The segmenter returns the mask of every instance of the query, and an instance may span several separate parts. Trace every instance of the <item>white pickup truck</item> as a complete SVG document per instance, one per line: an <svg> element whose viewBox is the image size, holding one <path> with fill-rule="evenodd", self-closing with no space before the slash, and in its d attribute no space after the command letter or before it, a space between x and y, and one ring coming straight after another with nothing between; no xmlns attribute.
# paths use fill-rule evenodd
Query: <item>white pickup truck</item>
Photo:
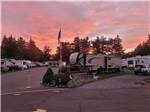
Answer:
<svg viewBox="0 0 150 112"><path fill-rule="evenodd" d="M134 73L137 75L139 74L148 75L146 74L150 75L150 66L142 65L136 65L134 69Z"/></svg>

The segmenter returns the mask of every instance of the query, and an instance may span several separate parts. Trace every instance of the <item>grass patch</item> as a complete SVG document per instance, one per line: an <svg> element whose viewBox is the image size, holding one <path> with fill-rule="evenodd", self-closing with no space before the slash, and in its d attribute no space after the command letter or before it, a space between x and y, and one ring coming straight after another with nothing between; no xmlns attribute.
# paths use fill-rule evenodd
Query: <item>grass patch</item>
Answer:
<svg viewBox="0 0 150 112"><path fill-rule="evenodd" d="M86 74L87 75L82 75L75 79L73 79L73 83L74 83L72 87L79 87L85 84L87 84L98 80L102 80L114 77L119 76L126 75L126 74L124 71L122 75L122 73L107 73L103 74L105 73L98 75L100 77L97 79L93 79L93 77L91 74L90 76Z"/></svg>
<svg viewBox="0 0 150 112"><path fill-rule="evenodd" d="M99 80L105 79L117 76L121 76L121 74L119 73L115 73L117 74L103 74L99 75Z"/></svg>
<svg viewBox="0 0 150 112"><path fill-rule="evenodd" d="M73 83L71 87L79 87L85 84L87 84L93 82L97 80L101 80L110 78L119 76L128 75L134 75L134 71L133 70L123 69L125 70L118 73L104 73L97 75L100 77L97 79L93 79L93 77L94 76L90 75L85 74L87 73L83 74L78 73L74 74L75 78L74 78L72 83Z"/></svg>
<svg viewBox="0 0 150 112"><path fill-rule="evenodd" d="M130 75L134 75L134 71L133 70L125 69L124 70L118 73L107 73L103 74L105 73L99 75L99 79L101 79L99 80L109 78L117 76Z"/></svg>
<svg viewBox="0 0 150 112"><path fill-rule="evenodd" d="M134 71L133 70L125 69L121 71L120 74L123 75L134 75Z"/></svg>
<svg viewBox="0 0 150 112"><path fill-rule="evenodd" d="M69 87L74 87L72 88L77 87L78 87L88 83L91 82L93 82L94 81L92 76L88 76L87 74L82 75L84 74L74 74L74 77L71 81L71 86Z"/></svg>

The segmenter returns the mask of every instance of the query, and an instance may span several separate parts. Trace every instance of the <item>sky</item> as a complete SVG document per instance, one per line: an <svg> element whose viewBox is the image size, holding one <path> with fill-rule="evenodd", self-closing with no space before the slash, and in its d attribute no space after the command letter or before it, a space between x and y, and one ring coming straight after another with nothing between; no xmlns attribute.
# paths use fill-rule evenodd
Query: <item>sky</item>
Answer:
<svg viewBox="0 0 150 112"><path fill-rule="evenodd" d="M101 1L91 2L93 1L83 2L65 2L43 1L45 2L39 1L30 1L22 2L16 1L10 2L2 1L1 17L2 31L2 36L5 35L9 36L11 34L16 37L24 37L24 39L28 41L31 36L33 40L35 40L37 46L41 49L43 49L45 45L50 47L54 53L58 45L57 39L59 30L61 27L62 35L62 41L66 41L70 42L73 41L74 37L78 36L83 38L88 36L91 40L98 36L104 36L114 38L118 34L123 41L123 46L126 52L133 50L137 45L147 39L150 28L150 17L149 19L150 11L150 2L146 1L133 1L135 2L127 1L122 2L118 1L107 2Z"/></svg>

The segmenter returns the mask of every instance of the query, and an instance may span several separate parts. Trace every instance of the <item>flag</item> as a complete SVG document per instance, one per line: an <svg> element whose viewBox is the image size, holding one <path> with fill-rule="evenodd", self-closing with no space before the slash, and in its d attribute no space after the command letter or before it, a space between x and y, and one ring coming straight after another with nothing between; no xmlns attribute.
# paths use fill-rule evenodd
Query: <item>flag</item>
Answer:
<svg viewBox="0 0 150 112"><path fill-rule="evenodd" d="M60 44L61 34L61 28L58 35L58 44Z"/></svg>

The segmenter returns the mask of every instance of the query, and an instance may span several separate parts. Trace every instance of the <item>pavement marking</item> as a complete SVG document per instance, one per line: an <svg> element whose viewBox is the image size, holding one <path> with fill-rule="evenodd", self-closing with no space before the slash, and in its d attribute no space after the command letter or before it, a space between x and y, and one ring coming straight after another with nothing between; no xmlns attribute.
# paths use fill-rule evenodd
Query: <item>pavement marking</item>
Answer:
<svg viewBox="0 0 150 112"><path fill-rule="evenodd" d="M58 93L61 91L59 90L54 90L56 91L52 91Z"/></svg>
<svg viewBox="0 0 150 112"><path fill-rule="evenodd" d="M22 94L16 94L18 93L14 94L13 95L17 96Z"/></svg>
<svg viewBox="0 0 150 112"><path fill-rule="evenodd" d="M55 92L58 91L56 92L60 91L59 92L64 90L68 90L66 88L64 89L61 88L57 89L48 89L36 90L32 90L24 91L14 92L2 93L1 96L4 95L11 95L14 94L12 95L18 94L27 93L31 93L35 92L33 93L42 92L51 91Z"/></svg>
<svg viewBox="0 0 150 112"><path fill-rule="evenodd" d="M32 88L29 86L25 87L28 88Z"/></svg>
<svg viewBox="0 0 150 112"><path fill-rule="evenodd" d="M31 112L49 112L47 110L43 109L37 109L34 111Z"/></svg>

